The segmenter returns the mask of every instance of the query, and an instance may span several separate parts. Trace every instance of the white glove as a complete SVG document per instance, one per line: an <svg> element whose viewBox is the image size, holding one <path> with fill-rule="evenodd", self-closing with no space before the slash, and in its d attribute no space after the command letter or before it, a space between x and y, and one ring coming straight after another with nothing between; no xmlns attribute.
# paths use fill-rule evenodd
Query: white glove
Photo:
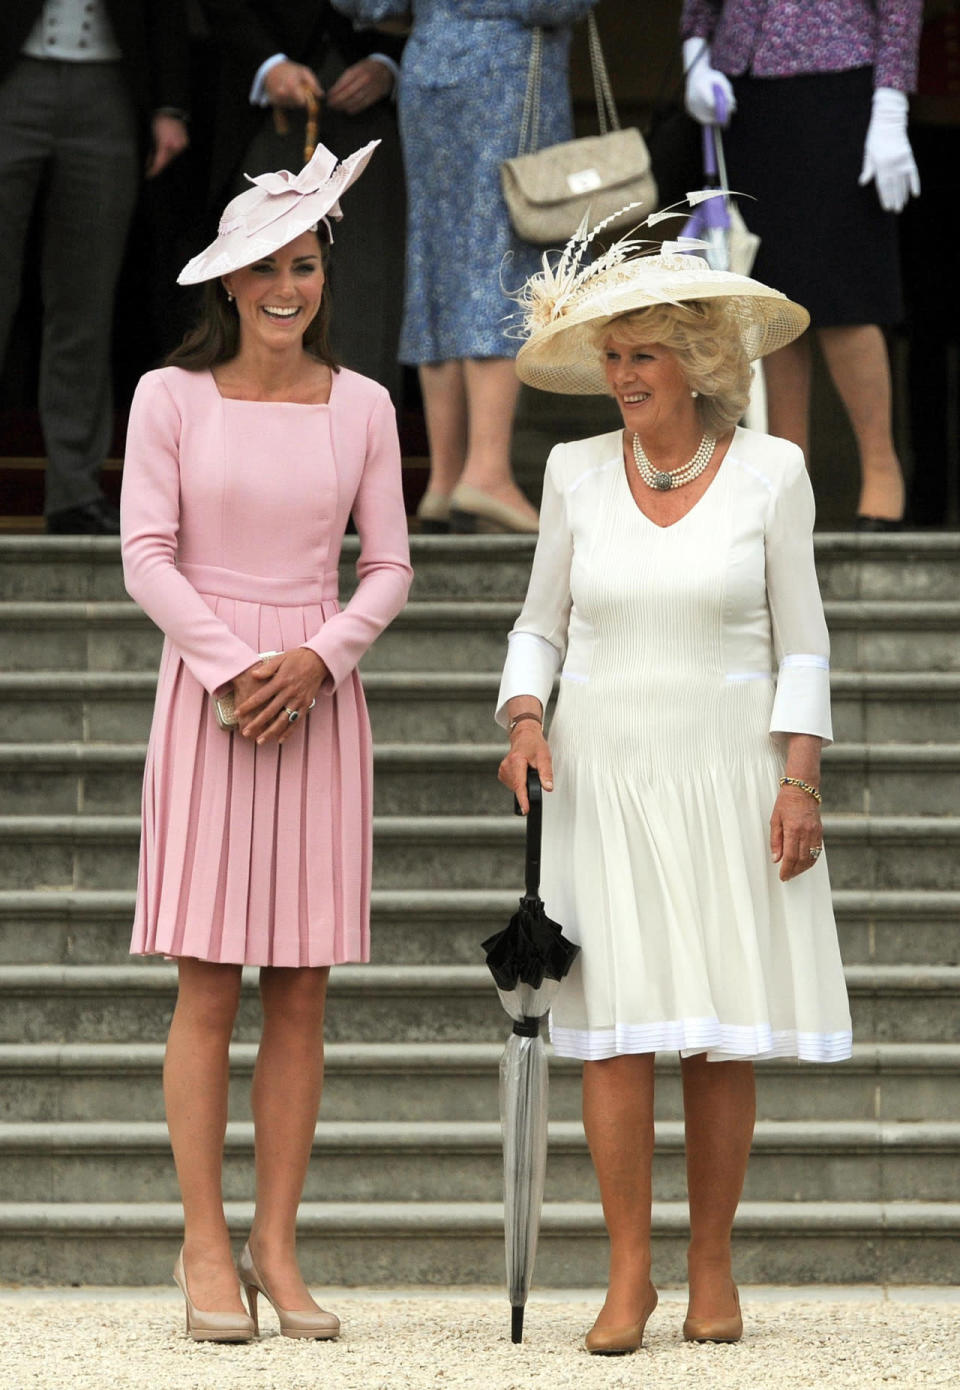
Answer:
<svg viewBox="0 0 960 1390"><path fill-rule="evenodd" d="M877 88L873 93L871 117L866 138L862 171L859 180L861 187L874 179L879 200L884 211L900 213L910 196L920 196L919 175L907 134L908 101L904 92L890 88Z"/></svg>
<svg viewBox="0 0 960 1390"><path fill-rule="evenodd" d="M718 123L714 85L722 90L726 105L725 125L737 107L731 85L727 77L712 66L710 46L701 36L685 39L682 50L684 71L686 75L685 94L685 106L689 114L702 125Z"/></svg>

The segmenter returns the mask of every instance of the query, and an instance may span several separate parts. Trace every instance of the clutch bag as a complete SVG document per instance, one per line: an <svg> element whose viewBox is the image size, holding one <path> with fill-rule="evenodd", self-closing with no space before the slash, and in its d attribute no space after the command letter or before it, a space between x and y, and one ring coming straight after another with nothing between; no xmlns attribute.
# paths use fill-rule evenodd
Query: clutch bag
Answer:
<svg viewBox="0 0 960 1390"><path fill-rule="evenodd" d="M226 732L231 733L238 727L238 721L235 710L235 695L232 685L226 691L219 695L212 695L215 717L219 728ZM258 662L283 654L278 651L266 651L258 654Z"/></svg>

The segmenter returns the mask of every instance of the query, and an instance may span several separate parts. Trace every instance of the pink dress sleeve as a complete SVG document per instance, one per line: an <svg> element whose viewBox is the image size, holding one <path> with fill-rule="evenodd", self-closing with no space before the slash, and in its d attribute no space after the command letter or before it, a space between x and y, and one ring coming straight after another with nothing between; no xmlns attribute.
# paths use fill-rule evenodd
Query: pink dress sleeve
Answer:
<svg viewBox="0 0 960 1390"><path fill-rule="evenodd" d="M401 457L393 406L384 391L371 412L367 426L366 455L352 510L362 546L357 564L358 586L345 608L327 619L317 634L304 644L321 658L330 672L320 689L331 694L357 665L359 659L405 604L413 576L409 558L409 546L401 477Z"/></svg>
<svg viewBox="0 0 960 1390"><path fill-rule="evenodd" d="M130 412L121 497L121 528L124 581L128 593L176 646L191 672L211 694L255 663L258 655L222 622L176 567L180 514L179 446L181 421L178 407L159 373L149 373L139 382Z"/></svg>

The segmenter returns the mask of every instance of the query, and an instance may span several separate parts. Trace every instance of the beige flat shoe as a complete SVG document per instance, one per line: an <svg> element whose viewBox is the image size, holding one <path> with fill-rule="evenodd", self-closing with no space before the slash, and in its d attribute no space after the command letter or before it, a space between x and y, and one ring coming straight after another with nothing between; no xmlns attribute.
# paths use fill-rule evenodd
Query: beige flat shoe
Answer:
<svg viewBox="0 0 960 1390"><path fill-rule="evenodd" d="M743 1324L738 1290L734 1287L737 1310L735 1315L723 1318L693 1318L688 1315L683 1323L683 1336L685 1341L729 1343L739 1342L743 1334Z"/></svg>
<svg viewBox="0 0 960 1390"><path fill-rule="evenodd" d="M589 1353L595 1355L621 1355L633 1353L641 1348L646 1324L658 1302L658 1293L651 1283L649 1300L641 1320L637 1323L626 1327L607 1329L592 1328L585 1336L584 1345Z"/></svg>
<svg viewBox="0 0 960 1390"><path fill-rule="evenodd" d="M508 533L537 534L539 530L538 519L532 520L524 513L492 497L480 490L461 483L450 496L450 526L452 531L463 533Z"/></svg>
<svg viewBox="0 0 960 1390"><path fill-rule="evenodd" d="M194 1306L188 1292L183 1261L183 1251L181 1246L173 1272L173 1277L184 1297L186 1306L186 1332L195 1341L245 1342L255 1339L257 1331L254 1319L241 1312L220 1312L200 1310Z"/></svg>
<svg viewBox="0 0 960 1390"><path fill-rule="evenodd" d="M314 1339L335 1339L340 1333L340 1320L333 1314L321 1309L305 1311L285 1310L278 1305L265 1285L256 1267L248 1245L245 1245L238 1262L238 1272L246 1291L254 1326L258 1328L257 1297L261 1292L271 1305L279 1320L281 1334L291 1338Z"/></svg>
<svg viewBox="0 0 960 1390"><path fill-rule="evenodd" d="M444 534L450 532L450 498L437 492L427 491L423 495L416 511L420 532L424 534Z"/></svg>

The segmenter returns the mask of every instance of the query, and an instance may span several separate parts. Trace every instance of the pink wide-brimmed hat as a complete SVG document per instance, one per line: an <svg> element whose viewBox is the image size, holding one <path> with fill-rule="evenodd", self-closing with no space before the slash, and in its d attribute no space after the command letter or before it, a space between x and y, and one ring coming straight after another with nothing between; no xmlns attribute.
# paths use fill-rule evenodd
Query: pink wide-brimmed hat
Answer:
<svg viewBox="0 0 960 1390"><path fill-rule="evenodd" d="M271 254L323 220L333 241L330 219L342 219L339 198L363 172L380 140L374 140L341 161L324 145L318 145L311 159L297 176L286 170L247 177L253 186L230 201L221 217L216 240L186 264L178 277L178 284L188 285L216 279Z"/></svg>

